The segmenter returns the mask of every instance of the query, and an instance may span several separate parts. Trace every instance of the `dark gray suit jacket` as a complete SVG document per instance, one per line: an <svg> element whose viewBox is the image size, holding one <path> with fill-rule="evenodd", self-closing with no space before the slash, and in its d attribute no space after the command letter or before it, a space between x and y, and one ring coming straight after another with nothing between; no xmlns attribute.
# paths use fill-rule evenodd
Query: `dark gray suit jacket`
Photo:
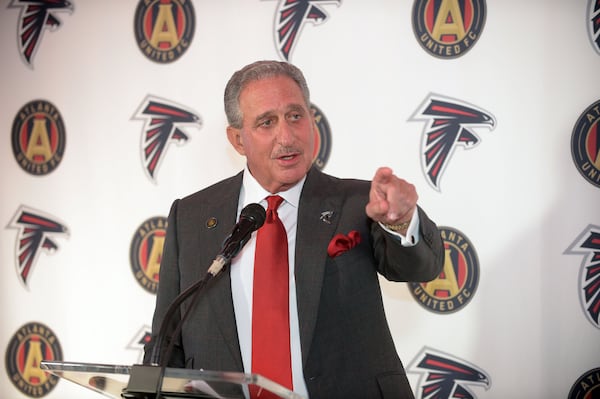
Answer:
<svg viewBox="0 0 600 399"><path fill-rule="evenodd" d="M412 393L386 321L377 273L392 281L428 281L436 278L443 266L443 243L436 225L419 209L421 239L415 247L403 247L395 237L387 233L364 214L371 182L330 177L314 168L309 171L301 194L298 215L295 272L303 370L310 398L413 398ZM153 323L153 337L158 331L167 307L180 292L203 277L226 237L236 222L237 205L243 174L239 174L173 203L168 220L167 235L162 258L156 308ZM233 305L229 270L225 269L206 289L176 340L176 347L168 366L213 370L243 371ZM328 257L327 246L336 233L348 234L352 230L357 230L363 240L358 246L334 258ZM334 211L329 224L319 219L323 211ZM209 229L206 222L213 217L218 220L217 226ZM149 361L153 340L146 348L145 362Z"/></svg>

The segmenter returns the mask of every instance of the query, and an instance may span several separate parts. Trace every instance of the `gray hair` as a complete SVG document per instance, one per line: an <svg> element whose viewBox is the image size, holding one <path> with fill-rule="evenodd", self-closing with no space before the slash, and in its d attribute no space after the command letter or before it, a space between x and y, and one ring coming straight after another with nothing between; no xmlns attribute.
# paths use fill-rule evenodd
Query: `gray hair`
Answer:
<svg viewBox="0 0 600 399"><path fill-rule="evenodd" d="M276 61L258 61L244 67L233 74L226 86L224 96L224 100L225 112L229 125L238 129L242 127L243 116L239 104L239 97L241 92L249 82L277 76L287 76L296 82L301 90L307 107L310 108L310 98L308 86L301 70L289 63Z"/></svg>

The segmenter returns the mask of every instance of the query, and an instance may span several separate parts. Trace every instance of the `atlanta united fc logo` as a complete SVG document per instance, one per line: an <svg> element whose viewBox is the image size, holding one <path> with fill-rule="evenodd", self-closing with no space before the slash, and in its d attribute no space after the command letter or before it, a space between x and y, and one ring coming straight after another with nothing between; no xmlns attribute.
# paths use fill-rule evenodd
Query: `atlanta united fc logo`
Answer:
<svg viewBox="0 0 600 399"><path fill-rule="evenodd" d="M321 110L312 103L310 108L314 111L315 119L318 130L315 140L314 164L319 170L323 170L329 158L331 147L331 130L327 119Z"/></svg>
<svg viewBox="0 0 600 399"><path fill-rule="evenodd" d="M25 395L36 398L45 396L57 385L59 378L44 371L40 368L40 361L62 361L62 350L59 342L53 331L45 325L35 322L31 322L22 326L13 336L9 343L5 357L6 370L11 381L17 389Z"/></svg>
<svg viewBox="0 0 600 399"><path fill-rule="evenodd" d="M416 301L429 310L436 313L453 313L466 306L473 297L477 288L479 279L479 261L473 245L463 233L455 229L446 227L439 228L444 243L445 251L445 258L443 270L436 279L427 283L408 283L410 291Z"/></svg>
<svg viewBox="0 0 600 399"><path fill-rule="evenodd" d="M160 263L162 258L164 240L166 235L167 221L166 217L153 217L148 219L139 226L135 234L130 247L130 258L131 268L134 275L139 284L147 291L156 295L159 278Z"/></svg>
<svg viewBox="0 0 600 399"><path fill-rule="evenodd" d="M195 15L192 2L188 0L140 0L136 9L134 21L134 33L139 48L148 59L160 63L168 63L176 61L187 51L191 44L195 29Z"/></svg>
<svg viewBox="0 0 600 399"><path fill-rule="evenodd" d="M28 173L34 175L46 175L55 170L63 159L66 142L65 128L61 114L53 104L44 100L34 100L24 105L18 112L13 122L12 129L12 146L14 157L21 168Z"/></svg>
<svg viewBox="0 0 600 399"><path fill-rule="evenodd" d="M600 397L600 368L595 368L588 371L581 375L578 379L573 385L568 395L567 399L592 399Z"/></svg>
<svg viewBox="0 0 600 399"><path fill-rule="evenodd" d="M571 145L572 158L577 168L581 174L588 182L597 187L600 187L600 99L592 104L581 114L576 123L572 132Z"/></svg>
<svg viewBox="0 0 600 399"><path fill-rule="evenodd" d="M412 23L414 33L419 43L425 51L438 58L456 58L462 56L472 48L481 35L486 20L486 5L485 0L415 0L412 12Z"/></svg>

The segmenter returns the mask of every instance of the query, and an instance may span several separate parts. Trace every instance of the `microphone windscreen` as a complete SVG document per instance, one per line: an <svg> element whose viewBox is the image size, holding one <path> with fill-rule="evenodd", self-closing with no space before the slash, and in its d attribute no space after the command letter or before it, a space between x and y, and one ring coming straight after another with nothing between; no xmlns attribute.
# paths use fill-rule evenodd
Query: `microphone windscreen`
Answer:
<svg viewBox="0 0 600 399"><path fill-rule="evenodd" d="M244 219L252 221L254 225L252 230L256 230L264 224L266 217L266 212L264 208L259 204L255 203L251 203L246 206L242 210L240 214L240 219Z"/></svg>

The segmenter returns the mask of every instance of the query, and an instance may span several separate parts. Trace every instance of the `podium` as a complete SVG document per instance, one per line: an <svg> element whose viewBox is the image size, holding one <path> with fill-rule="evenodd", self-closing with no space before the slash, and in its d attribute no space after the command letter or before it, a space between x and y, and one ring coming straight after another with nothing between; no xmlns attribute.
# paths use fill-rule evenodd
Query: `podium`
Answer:
<svg viewBox="0 0 600 399"><path fill-rule="evenodd" d="M162 380L161 398L169 399L174 398L215 398L224 399L245 398L240 392L248 392L247 386L251 384L256 385L285 399L307 399L302 396L266 378L256 374L248 374L237 372L211 371L174 368L165 368ZM39 364L41 369L56 376L87 388L114 399L130 398L140 399L145 398L152 399L156 397L155 391L145 394L139 391L139 376L150 374L160 377L160 367L133 365L134 366L48 361L43 361Z"/></svg>

